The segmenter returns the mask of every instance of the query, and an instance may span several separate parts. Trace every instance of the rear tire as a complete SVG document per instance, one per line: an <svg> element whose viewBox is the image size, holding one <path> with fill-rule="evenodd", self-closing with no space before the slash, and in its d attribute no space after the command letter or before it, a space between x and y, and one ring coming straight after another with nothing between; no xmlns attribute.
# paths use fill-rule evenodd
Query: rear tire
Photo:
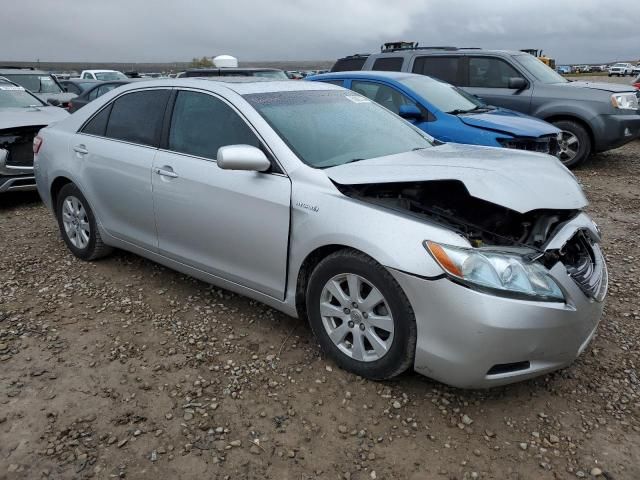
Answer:
<svg viewBox="0 0 640 480"><path fill-rule="evenodd" d="M353 250L345 249L333 253L320 262L311 274L306 291L306 308L311 327L324 352L334 360L341 368L371 380L384 380L399 375L412 366L415 355L417 332L415 316L409 301L400 286L387 269L363 253Z"/></svg>
<svg viewBox="0 0 640 480"><path fill-rule="evenodd" d="M580 124L571 120L559 120L552 123L563 132L560 148L557 156L564 165L569 168L574 168L588 158L591 153L591 139L586 129Z"/></svg>
<svg viewBox="0 0 640 480"><path fill-rule="evenodd" d="M105 245L101 238L94 215L87 200L75 184L69 183L62 188L57 196L56 209L56 216L62 237L70 251L77 257L86 261L91 261L105 256L112 252L112 247Z"/></svg>

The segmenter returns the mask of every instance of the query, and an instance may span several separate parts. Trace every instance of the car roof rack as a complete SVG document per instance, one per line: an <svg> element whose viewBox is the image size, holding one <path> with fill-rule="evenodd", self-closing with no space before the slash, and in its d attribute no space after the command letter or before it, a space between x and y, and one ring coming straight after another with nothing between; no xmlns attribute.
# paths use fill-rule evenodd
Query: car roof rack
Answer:
<svg viewBox="0 0 640 480"><path fill-rule="evenodd" d="M466 47L444 46L420 46L418 42L413 42L399 41L397 42L388 42L384 43L381 47L381 52L390 52L408 50L441 50L446 51L469 50L480 50L480 47Z"/></svg>

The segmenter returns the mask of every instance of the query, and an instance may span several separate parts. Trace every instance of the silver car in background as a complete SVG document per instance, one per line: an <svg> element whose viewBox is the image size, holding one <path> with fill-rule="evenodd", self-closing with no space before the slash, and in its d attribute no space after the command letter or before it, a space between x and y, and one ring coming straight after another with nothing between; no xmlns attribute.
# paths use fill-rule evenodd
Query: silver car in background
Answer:
<svg viewBox="0 0 640 480"><path fill-rule="evenodd" d="M365 97L335 86L317 83L231 79L178 79L135 83L110 92L62 122L41 131L34 147L37 185L44 202L53 210L68 248L80 259L93 260L108 254L113 247L124 249L221 287L251 297L295 317L307 319L324 351L342 368L371 379L390 379L412 366L420 373L457 387L488 387L525 379L569 365L586 347L600 320L608 280L597 227L583 211L587 202L573 175L553 157L537 153L440 143Z"/></svg>

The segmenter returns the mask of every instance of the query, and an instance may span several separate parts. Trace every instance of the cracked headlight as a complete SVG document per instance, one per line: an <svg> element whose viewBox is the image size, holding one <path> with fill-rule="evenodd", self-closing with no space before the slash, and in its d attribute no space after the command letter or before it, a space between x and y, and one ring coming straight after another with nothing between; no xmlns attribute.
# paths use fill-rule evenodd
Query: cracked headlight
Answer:
<svg viewBox="0 0 640 480"><path fill-rule="evenodd" d="M638 98L635 93L628 92L630 93L617 93L611 95L611 102L614 108L621 109L637 110L639 107Z"/></svg>
<svg viewBox="0 0 640 480"><path fill-rule="evenodd" d="M558 301L564 301L564 296L559 286L549 274L547 269L539 263L528 261L523 257L513 253L481 250L470 248L463 248L438 244L427 240L424 246L448 275L470 286L476 286L506 295L532 297L531 300Z"/></svg>

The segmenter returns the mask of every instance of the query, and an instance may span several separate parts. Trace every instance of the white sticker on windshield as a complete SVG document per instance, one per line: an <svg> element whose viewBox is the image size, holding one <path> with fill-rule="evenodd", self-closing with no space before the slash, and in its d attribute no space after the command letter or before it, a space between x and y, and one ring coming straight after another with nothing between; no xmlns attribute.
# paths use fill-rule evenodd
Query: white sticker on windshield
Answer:
<svg viewBox="0 0 640 480"><path fill-rule="evenodd" d="M22 91L26 90L22 87L16 86L0 86L0 90L9 91Z"/></svg>
<svg viewBox="0 0 640 480"><path fill-rule="evenodd" d="M49 81L51 78L48 76L41 76L39 77L40 81Z"/></svg>
<svg viewBox="0 0 640 480"><path fill-rule="evenodd" d="M347 95L345 95L346 98L351 101L355 103L371 103L371 100L370 100L363 96Z"/></svg>

